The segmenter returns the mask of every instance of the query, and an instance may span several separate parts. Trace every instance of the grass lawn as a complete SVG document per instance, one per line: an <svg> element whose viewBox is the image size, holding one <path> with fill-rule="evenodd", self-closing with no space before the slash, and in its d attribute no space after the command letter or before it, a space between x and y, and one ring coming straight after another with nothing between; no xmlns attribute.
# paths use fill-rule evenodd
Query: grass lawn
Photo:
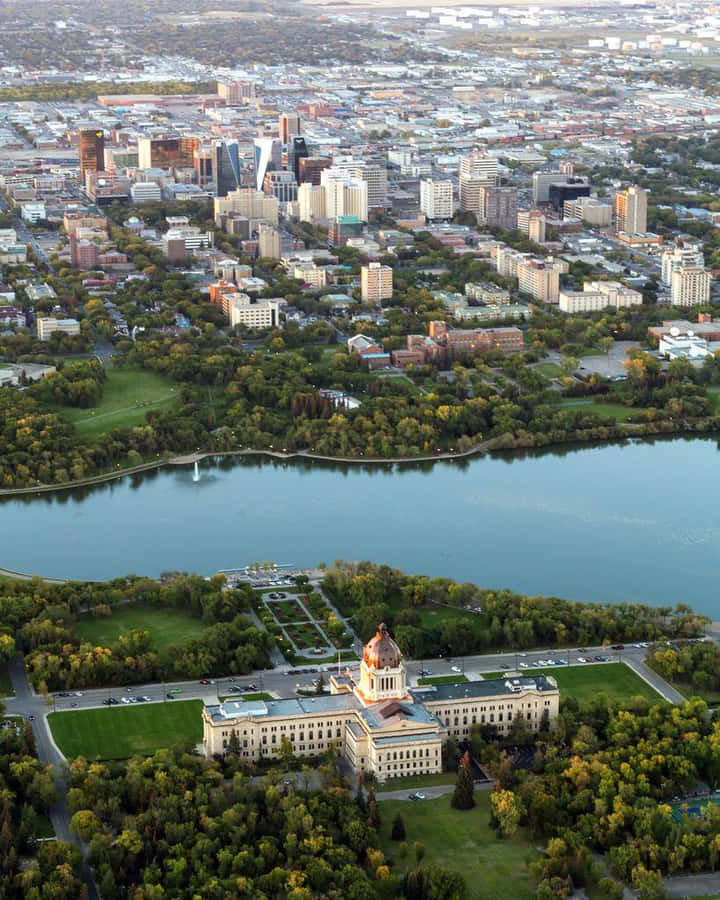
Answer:
<svg viewBox="0 0 720 900"><path fill-rule="evenodd" d="M158 409L168 410L176 403L181 388L169 379L149 371L135 368L117 368L108 365L102 400L97 406L83 409L61 405L55 408L63 418L73 423L81 434L101 434L113 429L144 424L148 411Z"/></svg>
<svg viewBox="0 0 720 900"><path fill-rule="evenodd" d="M716 415L718 410L718 405L720 402L720 387L712 387L707 389L707 395L711 414Z"/></svg>
<svg viewBox="0 0 720 900"><path fill-rule="evenodd" d="M298 599L291 599L277 600L267 599L264 601L266 606L271 612L280 624L284 624L296 622L305 622L309 621L307 614Z"/></svg>
<svg viewBox="0 0 720 900"><path fill-rule="evenodd" d="M468 678L462 674L451 674L453 675L423 677L418 679L418 685L434 685L452 683L467 682Z"/></svg>
<svg viewBox="0 0 720 900"><path fill-rule="evenodd" d="M337 663L338 653L328 656L296 656L293 660L293 665L309 665L330 664ZM353 650L343 650L339 653L341 661L349 661L358 662L358 657Z"/></svg>
<svg viewBox="0 0 720 900"><path fill-rule="evenodd" d="M624 663L608 663L568 666L556 666L545 668L534 668L520 672L524 677L539 673L554 677L557 682L561 697L570 695L582 703L588 702L600 692L606 693L612 703L623 703L635 696L640 695L653 702L665 702L654 690ZM502 673L493 672L484 674L484 678L503 678Z"/></svg>
<svg viewBox="0 0 720 900"><path fill-rule="evenodd" d="M532 366L533 370L539 372L540 374L549 378L555 378L562 375L563 371L559 365L551 362L545 362Z"/></svg>
<svg viewBox="0 0 720 900"><path fill-rule="evenodd" d="M473 618L482 614L466 610L443 606L420 607L417 611L420 619L420 623L422 627L432 627L452 620Z"/></svg>
<svg viewBox="0 0 720 900"><path fill-rule="evenodd" d="M622 404L610 403L598 403L591 400L581 402L571 401L563 402L556 408L587 412L591 412L603 418L614 418L619 422L626 422L629 418L645 411L643 408L638 408L628 407Z"/></svg>
<svg viewBox="0 0 720 900"><path fill-rule="evenodd" d="M0 666L0 697L5 697L10 696L14 693L8 671L7 666Z"/></svg>
<svg viewBox="0 0 720 900"><path fill-rule="evenodd" d="M455 784L457 779L457 773L437 773L431 774L402 777L388 779L382 786L378 786L378 792L408 789L418 789L424 787Z"/></svg>
<svg viewBox="0 0 720 900"><path fill-rule="evenodd" d="M255 692L257 693L233 694L219 697L221 701L230 700L243 701L247 702L254 701L266 701L275 699L272 694L265 692Z"/></svg>
<svg viewBox="0 0 720 900"><path fill-rule="evenodd" d="M202 740L201 700L176 701L150 704L49 713L48 720L55 741L65 756L72 758L82 755L90 759L122 759L137 754L151 754L160 749L187 742L198 743Z"/></svg>
<svg viewBox="0 0 720 900"><path fill-rule="evenodd" d="M138 606L134 604L126 604L116 608L110 616L96 618L92 613L80 615L74 628L80 637L96 646L110 646L122 635L127 635L133 630L146 630L150 632L161 656L166 656L168 647L172 645L182 645L199 636L208 626L183 612L175 610Z"/></svg>
<svg viewBox="0 0 720 900"><path fill-rule="evenodd" d="M403 815L406 832L406 840L411 847L416 840L424 844L426 852L422 863L434 863L460 873L466 881L469 900L531 900L535 895L533 881L527 870L527 864L538 857L538 852L520 831L510 839L501 840L489 826L490 808L489 791L475 791L476 807L468 811L455 811L450 805L450 795L414 803L394 800L381 801L380 812L382 817L381 846L387 856L395 861L395 871L416 867L411 849L406 860L398 859L398 844L390 840L389 836L393 820L398 810Z"/></svg>

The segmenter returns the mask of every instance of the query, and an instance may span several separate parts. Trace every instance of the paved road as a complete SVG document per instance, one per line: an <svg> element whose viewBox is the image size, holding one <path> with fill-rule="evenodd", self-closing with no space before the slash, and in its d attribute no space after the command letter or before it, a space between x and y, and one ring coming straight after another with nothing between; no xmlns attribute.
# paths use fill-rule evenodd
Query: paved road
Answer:
<svg viewBox="0 0 720 900"><path fill-rule="evenodd" d="M46 705L43 698L39 698L33 692L27 678L22 657L18 656L11 661L8 668L15 695L15 701L29 709L37 709L32 725L38 758L43 762L54 766L54 778L57 795L57 799L50 809L49 814L57 839L75 844L81 851L83 858L81 877L87 888L89 900L96 900L99 896L86 856L87 848L70 830L70 814L67 801L68 785L64 758L52 740L46 718Z"/></svg>
<svg viewBox="0 0 720 900"><path fill-rule="evenodd" d="M714 895L720 893L720 873L714 872L700 874L675 877L664 879L664 887L670 900L683 900L687 897L698 897L706 895Z"/></svg>
<svg viewBox="0 0 720 900"><path fill-rule="evenodd" d="M416 789L411 789L406 787L402 789L377 791L376 795L377 801L388 800L401 800L412 802L409 797L419 789L425 795L425 799L433 799L453 792L455 788L454 784L427 786ZM493 789L494 782L488 781L475 784L475 791L488 791Z"/></svg>

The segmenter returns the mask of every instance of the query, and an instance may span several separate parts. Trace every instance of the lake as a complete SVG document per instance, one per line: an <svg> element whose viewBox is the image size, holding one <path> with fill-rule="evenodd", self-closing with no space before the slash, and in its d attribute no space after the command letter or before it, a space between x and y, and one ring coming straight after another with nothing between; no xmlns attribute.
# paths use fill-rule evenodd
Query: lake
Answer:
<svg viewBox="0 0 720 900"><path fill-rule="evenodd" d="M322 463L270 461L261 457L206 461L200 465L200 482L192 481L192 467L170 467L93 487L0 500L1 544L0 565L14 570L67 578L102 579L129 573L156 575L168 569L207 573L265 560L304 566L341 559L368 559L414 572L448 576L486 586L593 601L642 601L660 605L683 601L715 618L720 618L720 602L715 594L720 578L720 455L715 439L662 439L649 441L421 465L337 466Z"/></svg>

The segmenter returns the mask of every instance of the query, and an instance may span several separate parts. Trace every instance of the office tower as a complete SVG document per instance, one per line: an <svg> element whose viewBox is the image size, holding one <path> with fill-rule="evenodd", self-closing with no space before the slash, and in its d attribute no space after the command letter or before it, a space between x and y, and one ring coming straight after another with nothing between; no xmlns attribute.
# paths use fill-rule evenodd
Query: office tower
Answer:
<svg viewBox="0 0 720 900"><path fill-rule="evenodd" d="M217 93L220 98L225 100L228 105L241 105L256 97L256 87L255 83L251 81L231 80L222 79L217 81Z"/></svg>
<svg viewBox="0 0 720 900"><path fill-rule="evenodd" d="M199 186L205 188L212 184L214 179L213 166L213 149L211 145L198 145L193 154L193 167L196 173L196 179Z"/></svg>
<svg viewBox="0 0 720 900"><path fill-rule="evenodd" d="M661 279L664 284L670 286L673 272L685 268L704 268L705 264L702 246L696 243L686 243L679 241L673 246L664 250L661 259Z"/></svg>
<svg viewBox="0 0 720 900"><path fill-rule="evenodd" d="M326 191L326 215L328 219L333 220L343 216L357 217L361 222L368 222L368 183L361 179L354 178L346 172L338 171L334 166L321 172L321 183Z"/></svg>
<svg viewBox="0 0 720 900"><path fill-rule="evenodd" d="M300 161L304 158L308 158L309 155L306 144L305 139L298 136L291 138L288 144L287 155L287 169L293 173L297 182L300 183Z"/></svg>
<svg viewBox="0 0 720 900"><path fill-rule="evenodd" d="M235 140L214 142L212 148L212 169L216 186L216 196L225 197L229 192L237 190L240 186L242 177L239 154L239 142Z"/></svg>
<svg viewBox="0 0 720 900"><path fill-rule="evenodd" d="M368 208L385 210L388 205L387 169L385 164L376 162L346 157L333 159L333 169L354 179L360 179L366 182L368 194Z"/></svg>
<svg viewBox="0 0 720 900"><path fill-rule="evenodd" d="M263 191L267 194L271 194L277 198L280 203L287 203L297 200L297 194L298 186L293 173L289 171L270 171L266 173L263 185Z"/></svg>
<svg viewBox="0 0 720 900"><path fill-rule="evenodd" d="M82 182L85 183L85 176L87 172L101 172L105 170L104 155L104 132L100 129L80 129L79 134L79 162Z"/></svg>
<svg viewBox="0 0 720 900"><path fill-rule="evenodd" d="M496 227L508 229L517 229L517 190L513 187L506 187L492 186L492 187L479 187L479 206L478 221L489 227Z"/></svg>
<svg viewBox="0 0 720 900"><path fill-rule="evenodd" d="M533 202L536 204L549 202L549 190L551 185L556 184L566 184L572 177L572 171L539 171L534 173L532 178L533 192Z"/></svg>
<svg viewBox="0 0 720 900"><path fill-rule="evenodd" d="M479 217L481 200L480 190L485 187L491 187L499 185L498 160L481 153L476 147L470 155L461 158L459 168L459 197L461 210L471 212Z"/></svg>
<svg viewBox="0 0 720 900"><path fill-rule="evenodd" d="M281 143L286 145L290 143L293 136L299 136L301 133L301 123L300 116L296 114L281 113L279 117L278 126L278 136Z"/></svg>
<svg viewBox="0 0 720 900"><path fill-rule="evenodd" d="M585 178L575 178L568 177L565 181L552 183L548 188L548 199L554 210L559 213L563 210L565 202L576 200L581 197L589 197L591 188L589 179Z"/></svg>
<svg viewBox="0 0 720 900"><path fill-rule="evenodd" d="M309 183L313 185L320 185L322 171L331 167L332 163L331 159L327 157L300 157L298 168L298 184Z"/></svg>
<svg viewBox="0 0 720 900"><path fill-rule="evenodd" d="M361 298L364 303L373 303L379 306L382 300L391 299L393 294L393 271L391 267L383 265L377 262L372 262L361 267Z"/></svg>
<svg viewBox="0 0 720 900"><path fill-rule="evenodd" d="M194 153L199 144L198 138L175 137L158 138L142 137L138 138L138 167L142 169L153 169L192 168L194 164Z"/></svg>
<svg viewBox="0 0 720 900"><path fill-rule="evenodd" d="M423 179L420 183L420 209L429 220L446 219L452 218L453 212L453 189L451 180Z"/></svg>
<svg viewBox="0 0 720 900"><path fill-rule="evenodd" d="M322 219L326 218L326 192L324 186L308 183L304 183L299 185L297 197L299 206L299 217L301 221L312 222L318 219Z"/></svg>
<svg viewBox="0 0 720 900"><path fill-rule="evenodd" d="M642 188L636 185L632 185L625 190L616 193L615 201L616 231L632 234L645 234L647 230L647 192Z"/></svg>
<svg viewBox="0 0 720 900"><path fill-rule="evenodd" d="M672 305L686 307L709 304L710 300L711 274L703 268L698 266L689 266L674 270L671 275L670 288L671 286L670 297Z"/></svg>
<svg viewBox="0 0 720 900"><path fill-rule="evenodd" d="M280 141L275 138L257 138L253 139L256 186L256 190L262 190L265 176L270 171L275 171L281 169L281 160L282 146Z"/></svg>

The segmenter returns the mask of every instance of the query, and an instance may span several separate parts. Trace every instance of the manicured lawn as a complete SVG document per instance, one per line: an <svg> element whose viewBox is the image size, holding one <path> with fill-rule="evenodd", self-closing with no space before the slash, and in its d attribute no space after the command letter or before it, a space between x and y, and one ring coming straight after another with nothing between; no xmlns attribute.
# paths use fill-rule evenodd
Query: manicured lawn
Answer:
<svg viewBox="0 0 720 900"><path fill-rule="evenodd" d="M102 399L96 407L82 409L60 405L55 408L65 419L74 423L78 432L85 434L100 434L114 429L144 424L148 412L157 409L167 410L176 404L180 391L180 387L169 379L155 373L135 368L116 368L109 365Z"/></svg>
<svg viewBox="0 0 720 900"><path fill-rule="evenodd" d="M454 621L458 619L473 619L481 614L462 609L458 609L444 606L432 606L428 607L423 607L417 610L420 620L421 627L432 627L450 621Z"/></svg>
<svg viewBox="0 0 720 900"><path fill-rule="evenodd" d="M605 692L612 703L625 703L633 697L640 695L653 702L665 702L654 690L624 663L608 663L566 666L559 666L521 670L522 676L531 676L540 673L553 677L557 681L561 697L570 696L582 703L590 701L600 692ZM484 678L503 678L502 674L493 672L484 674Z"/></svg>
<svg viewBox="0 0 720 900"><path fill-rule="evenodd" d="M646 411L641 408L628 407L621 404L609 403L596 403L590 400L581 402L571 401L560 404L558 408L585 412L591 412L603 418L614 418L619 422L625 422L630 418Z"/></svg>
<svg viewBox="0 0 720 900"><path fill-rule="evenodd" d="M543 375L550 378L556 378L563 374L563 372L560 366L551 362L545 362L534 366L533 369Z"/></svg>
<svg viewBox="0 0 720 900"><path fill-rule="evenodd" d="M92 613L80 615L74 628L80 637L96 646L110 646L122 635L127 635L133 630L146 630L151 633L156 647L163 657L170 645L180 646L199 636L208 626L181 611L138 606L134 604L127 604L116 608L109 617L95 617Z"/></svg>
<svg viewBox="0 0 720 900"><path fill-rule="evenodd" d="M423 677L418 679L418 685L434 685L452 683L466 682L469 680L464 674L451 674L453 675Z"/></svg>
<svg viewBox="0 0 720 900"><path fill-rule="evenodd" d="M433 786L455 784L457 779L456 773L438 773L434 774L419 775L388 779L384 784L378 786L378 792L411 789L416 789Z"/></svg>
<svg viewBox="0 0 720 900"><path fill-rule="evenodd" d="M196 744L202 740L201 700L175 701L159 703L52 713L48 715L48 721L55 741L65 756L72 758L82 755L90 759L121 759L137 754L153 754L156 750L188 742Z"/></svg>
<svg viewBox="0 0 720 900"><path fill-rule="evenodd" d="M336 664L338 659L338 653L328 656L296 656L292 662L296 665L304 665ZM341 661L352 661L357 662L359 657L351 650L343 650L339 653Z"/></svg>
<svg viewBox="0 0 720 900"><path fill-rule="evenodd" d="M254 701L266 701L275 699L272 694L265 692L259 692L255 693L237 694L232 694L225 696L221 696L221 701L230 700L243 701L247 702Z"/></svg>
<svg viewBox="0 0 720 900"><path fill-rule="evenodd" d="M414 842L421 842L425 848L423 864L432 863L460 873L466 882L469 900L531 900L535 895L533 881L527 870L527 864L538 857L538 852L521 832L509 839L500 840L488 824L490 815L489 791L475 791L476 807L468 811L456 811L450 807L450 794L436 799L415 802L391 800L381 801L380 812L382 818L381 837L382 850L395 862L394 870L399 872L416 867L412 849ZM405 860L398 858L398 844L389 839L393 819L398 811L403 815L409 852Z"/></svg>
<svg viewBox="0 0 720 900"><path fill-rule="evenodd" d="M11 695L14 693L8 671L7 666L0 666L0 697L6 697Z"/></svg>

